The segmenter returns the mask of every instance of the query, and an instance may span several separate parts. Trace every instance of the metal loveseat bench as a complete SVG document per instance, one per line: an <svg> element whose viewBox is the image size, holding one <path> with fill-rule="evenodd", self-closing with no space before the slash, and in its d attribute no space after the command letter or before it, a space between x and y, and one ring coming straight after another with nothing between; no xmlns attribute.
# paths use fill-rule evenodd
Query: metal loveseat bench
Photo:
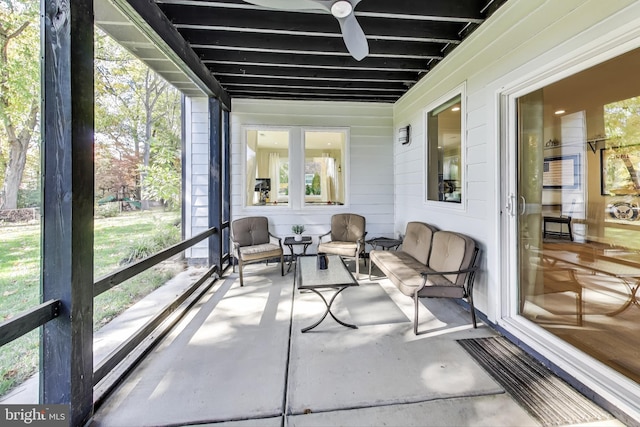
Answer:
<svg viewBox="0 0 640 427"><path fill-rule="evenodd" d="M475 274L478 269L478 248L474 240L464 234L439 230L432 225L420 222L408 222L401 249L396 251L374 250L370 251L369 276L371 280L371 268L374 263L403 294L413 298L415 307L414 322L414 333L418 336L418 306L419 298L466 298L469 303L474 329L477 325L473 297L473 285Z"/></svg>

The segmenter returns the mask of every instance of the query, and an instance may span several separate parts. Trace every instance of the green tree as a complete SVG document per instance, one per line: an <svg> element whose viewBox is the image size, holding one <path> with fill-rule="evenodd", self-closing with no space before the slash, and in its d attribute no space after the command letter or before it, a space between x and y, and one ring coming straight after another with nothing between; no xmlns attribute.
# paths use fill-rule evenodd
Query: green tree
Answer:
<svg viewBox="0 0 640 427"><path fill-rule="evenodd" d="M179 184L175 195L166 194L169 188L177 188L172 184L161 184L158 178L162 170L167 173L167 180L171 181L173 172L180 174L179 136L180 132L180 94L162 78L103 33L97 30L96 39L96 155L100 160L97 166L96 187L103 192L116 194L124 189L135 194L136 198L146 201L147 197L158 197L167 202L179 198ZM170 162L163 156L172 152L178 167ZM154 164L153 144L158 144L157 154L158 164ZM151 172L155 174L153 181L154 188L146 188L151 184L147 175ZM166 147L176 147L175 151ZM149 205L143 203L144 209Z"/></svg>
<svg viewBox="0 0 640 427"><path fill-rule="evenodd" d="M2 191L0 195L0 209L17 209L18 193L27 161L29 150L36 135L39 116L40 97L39 46L39 3L31 0L1 0L0 5L0 118L2 122L2 133L0 133L0 163Z"/></svg>
<svg viewBox="0 0 640 427"><path fill-rule="evenodd" d="M151 162L149 166L142 166L144 175L146 176L146 185L144 189L143 197L150 199L162 201L168 208L174 209L180 206L181 174L179 140L175 141L165 140L163 141L152 141L151 148Z"/></svg>
<svg viewBox="0 0 640 427"><path fill-rule="evenodd" d="M605 187L610 189L612 194L636 194L640 186L640 179L638 165L637 147L640 143L640 97L633 97L627 99L611 103L604 106L605 118L605 129L608 148L616 148L609 155L610 161L606 162L604 171Z"/></svg>

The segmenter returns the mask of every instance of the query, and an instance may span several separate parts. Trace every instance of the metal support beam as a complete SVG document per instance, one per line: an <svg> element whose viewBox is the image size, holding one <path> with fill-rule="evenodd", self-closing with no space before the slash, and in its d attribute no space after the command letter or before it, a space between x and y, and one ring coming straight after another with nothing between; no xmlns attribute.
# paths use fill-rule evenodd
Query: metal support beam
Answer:
<svg viewBox="0 0 640 427"><path fill-rule="evenodd" d="M223 207L222 184L223 162L224 156L222 140L223 136L222 117L222 106L220 101L210 96L209 101L210 138L209 147L209 227L215 227L220 230L222 229ZM209 243L209 265L218 265L221 269L223 260L222 239L223 233L218 233L210 238Z"/></svg>
<svg viewBox="0 0 640 427"><path fill-rule="evenodd" d="M94 162L93 156L94 114L93 64L94 52L93 0L43 0L41 4L43 37L43 72L42 147L43 157L42 254L41 301L60 300L60 315L44 325L41 336L40 402L44 404L70 404L70 425L83 425L93 413L93 236Z"/></svg>

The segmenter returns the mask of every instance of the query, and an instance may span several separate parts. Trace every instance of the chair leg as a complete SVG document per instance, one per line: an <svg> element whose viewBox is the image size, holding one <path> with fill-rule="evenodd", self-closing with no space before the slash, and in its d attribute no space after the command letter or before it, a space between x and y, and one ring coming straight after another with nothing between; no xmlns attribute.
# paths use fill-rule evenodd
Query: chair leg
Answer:
<svg viewBox="0 0 640 427"><path fill-rule="evenodd" d="M284 254L281 254L280 260L281 268L281 276L284 276Z"/></svg>
<svg viewBox="0 0 640 427"><path fill-rule="evenodd" d="M371 260L370 260L368 268L368 277L370 282L372 280L371 277L372 264L373 264Z"/></svg>
<svg viewBox="0 0 640 427"><path fill-rule="evenodd" d="M579 292L576 292L576 299L578 322L578 326L583 326L583 306L582 291L582 287Z"/></svg>
<svg viewBox="0 0 640 427"><path fill-rule="evenodd" d="M356 255L355 259L356 263L356 280L359 280L359 262L360 258L359 255Z"/></svg>
<svg viewBox="0 0 640 427"><path fill-rule="evenodd" d="M468 296L468 300L470 308L473 326L475 328L477 328L476 314L475 311L473 299L473 297L471 294Z"/></svg>
<svg viewBox="0 0 640 427"><path fill-rule="evenodd" d="M239 265L239 267L238 265L239 271L240 285L242 288L243 284L243 264L242 259L239 259L238 261Z"/></svg>
<svg viewBox="0 0 640 427"><path fill-rule="evenodd" d="M419 308L418 304L419 298L417 294L418 293L414 294L414 334L418 336L418 308Z"/></svg>

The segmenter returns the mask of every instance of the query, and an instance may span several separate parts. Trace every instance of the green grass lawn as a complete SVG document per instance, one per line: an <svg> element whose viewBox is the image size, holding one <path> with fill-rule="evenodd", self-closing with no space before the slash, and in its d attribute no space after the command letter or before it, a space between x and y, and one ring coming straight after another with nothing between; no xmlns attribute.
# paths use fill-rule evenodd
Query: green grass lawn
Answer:
<svg viewBox="0 0 640 427"><path fill-rule="evenodd" d="M179 241L180 235L179 229L174 224L180 219L177 212L146 211L127 213L114 217L94 220L94 280L121 267L120 262L134 254L146 254L156 252ZM40 304L40 224L0 225L0 322L8 319L25 310ZM94 330L98 329L147 294L163 284L182 269L181 264L163 263L99 295L94 302ZM38 368L38 331L36 330L0 348L0 396L36 372Z"/></svg>

